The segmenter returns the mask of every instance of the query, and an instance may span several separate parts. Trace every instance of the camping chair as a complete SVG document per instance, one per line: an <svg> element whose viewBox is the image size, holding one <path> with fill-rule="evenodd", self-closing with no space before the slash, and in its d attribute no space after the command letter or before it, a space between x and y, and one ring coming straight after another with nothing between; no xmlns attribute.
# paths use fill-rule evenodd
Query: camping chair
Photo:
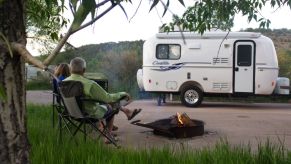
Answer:
<svg viewBox="0 0 291 164"><path fill-rule="evenodd" d="M53 108L52 111L52 124L54 128L55 122L55 113L56 109L58 111L61 107L60 99L60 95L58 91L58 85L57 87L58 79L56 77L52 76L52 97L53 95L52 108Z"/></svg>
<svg viewBox="0 0 291 164"><path fill-rule="evenodd" d="M55 111L57 111L58 122L59 136L59 140L61 143L62 139L63 129L66 129L72 136L73 134L73 133L70 128L72 126L70 125L76 126L69 116L68 113L61 100L61 97L58 84L60 82L58 78L53 76L53 93L52 91L53 98L53 109L52 118L53 126L54 128L54 124L55 120L54 121L55 115Z"/></svg>
<svg viewBox="0 0 291 164"><path fill-rule="evenodd" d="M100 133L99 138L101 134L102 135L106 138L117 147L118 147L112 135L107 132L109 132L107 126L104 125L103 120L104 119L99 119L90 117L85 111L84 113L85 106L85 102L87 101L102 103L102 102L96 100L90 99L86 99L84 96L83 89L83 85L81 82L77 81L63 81L59 83L59 89L61 97L61 99L64 105L65 109L68 113L69 117L76 122L75 126L76 128L72 135L73 138L77 133L79 131L83 132L85 140L86 140L87 133L86 129L86 125L88 125L94 130ZM106 117L108 118L113 116L118 111L113 111ZM100 122L103 126L103 130L99 129L96 124ZM82 131L82 127L83 125L83 129Z"/></svg>

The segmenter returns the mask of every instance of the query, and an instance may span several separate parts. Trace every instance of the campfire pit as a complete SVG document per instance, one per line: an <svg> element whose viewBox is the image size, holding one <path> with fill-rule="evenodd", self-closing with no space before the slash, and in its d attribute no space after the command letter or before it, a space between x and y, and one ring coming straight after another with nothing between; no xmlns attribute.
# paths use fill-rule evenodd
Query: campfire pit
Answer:
<svg viewBox="0 0 291 164"><path fill-rule="evenodd" d="M186 115L184 116L188 117L187 125L183 124L181 125L178 118L180 114L177 114L176 121L173 117L164 119L162 119L149 123L141 123L140 120L130 122L134 125L140 126L153 129L153 133L157 135L161 135L169 137L180 138L185 138L197 136L200 136L204 134L204 122L200 120L190 119L187 115L183 114L181 115Z"/></svg>

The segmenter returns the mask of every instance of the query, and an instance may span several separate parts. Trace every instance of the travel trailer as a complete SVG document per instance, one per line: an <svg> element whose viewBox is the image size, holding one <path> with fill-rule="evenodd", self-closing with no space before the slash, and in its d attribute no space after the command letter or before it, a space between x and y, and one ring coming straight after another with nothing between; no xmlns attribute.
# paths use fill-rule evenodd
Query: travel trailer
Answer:
<svg viewBox="0 0 291 164"><path fill-rule="evenodd" d="M180 32L158 33L144 42L143 49L143 67L137 73L138 86L145 91L151 92L180 94L181 102L189 107L195 107L201 104L204 96L222 95L233 96L265 95L278 94L289 94L289 78L278 78L278 72L279 70L277 57L274 45L271 39L258 33L250 32L223 32L205 32L203 35L191 32Z"/></svg>

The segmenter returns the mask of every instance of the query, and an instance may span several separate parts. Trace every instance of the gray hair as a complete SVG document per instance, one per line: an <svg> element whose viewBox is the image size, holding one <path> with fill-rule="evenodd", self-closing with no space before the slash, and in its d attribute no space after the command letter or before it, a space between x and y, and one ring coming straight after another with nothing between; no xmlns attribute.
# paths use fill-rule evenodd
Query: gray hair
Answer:
<svg viewBox="0 0 291 164"><path fill-rule="evenodd" d="M70 63L71 73L81 74L84 73L84 69L86 68L86 62L83 58L79 57L75 57L77 58L72 59Z"/></svg>

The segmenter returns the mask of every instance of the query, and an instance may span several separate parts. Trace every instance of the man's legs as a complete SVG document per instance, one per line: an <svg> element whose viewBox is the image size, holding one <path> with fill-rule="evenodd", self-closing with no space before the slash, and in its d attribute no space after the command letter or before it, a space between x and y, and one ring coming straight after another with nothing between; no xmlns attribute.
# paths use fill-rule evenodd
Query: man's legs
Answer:
<svg viewBox="0 0 291 164"><path fill-rule="evenodd" d="M131 110L125 107L127 105L131 103L132 101L131 99L126 98L122 99L119 101L113 104L112 103L113 109L122 111L126 116L128 120L130 120L138 114L141 110L142 109L137 109Z"/></svg>
<svg viewBox="0 0 291 164"><path fill-rule="evenodd" d="M103 118L106 120L106 126L108 130L108 134L110 135L113 140L117 140L114 137L113 133L112 135L112 131L114 124L114 116L117 112L114 111L110 105L107 105L107 111L104 116ZM112 143L106 138L105 139L105 143L110 144L108 143Z"/></svg>
<svg viewBox="0 0 291 164"><path fill-rule="evenodd" d="M114 116L111 117L107 119L106 120L106 125L110 134L111 134L113 127L114 120Z"/></svg>
<svg viewBox="0 0 291 164"><path fill-rule="evenodd" d="M118 113L119 112L114 111L112 107L110 105L106 105L107 111L104 116L103 118L106 120L106 125L109 131L109 133L111 133L113 128L114 116L117 112Z"/></svg>
<svg viewBox="0 0 291 164"><path fill-rule="evenodd" d="M134 118L139 112L140 114L141 109L128 110L130 109L123 107L121 107L120 110L126 115L128 120L130 120Z"/></svg>

